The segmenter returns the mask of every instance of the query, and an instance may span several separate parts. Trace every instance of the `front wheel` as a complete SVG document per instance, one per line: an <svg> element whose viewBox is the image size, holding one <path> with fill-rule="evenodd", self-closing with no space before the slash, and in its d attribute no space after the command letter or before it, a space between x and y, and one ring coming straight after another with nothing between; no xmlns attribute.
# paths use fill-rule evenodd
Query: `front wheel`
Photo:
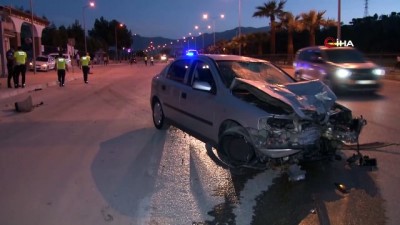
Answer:
<svg viewBox="0 0 400 225"><path fill-rule="evenodd" d="M222 134L219 139L219 147L218 152L221 158L229 161L232 166L239 167L249 165L253 161L255 157L255 153L253 145L247 132L244 128L239 126L235 126L227 129Z"/></svg>
<svg viewBox="0 0 400 225"><path fill-rule="evenodd" d="M166 129L168 128L168 124L165 121L165 117L163 109L161 104L159 100L158 99L154 101L152 107L152 115L154 126L158 129Z"/></svg>

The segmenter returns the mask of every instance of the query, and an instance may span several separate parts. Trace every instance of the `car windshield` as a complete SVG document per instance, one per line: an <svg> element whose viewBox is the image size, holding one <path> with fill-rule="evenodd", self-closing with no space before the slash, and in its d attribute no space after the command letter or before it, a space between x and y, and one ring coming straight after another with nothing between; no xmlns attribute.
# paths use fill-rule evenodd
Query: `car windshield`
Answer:
<svg viewBox="0 0 400 225"><path fill-rule="evenodd" d="M334 63L362 63L366 62L366 59L364 57L361 52L360 52L355 49L328 49L330 50L326 50L326 53L328 60Z"/></svg>
<svg viewBox="0 0 400 225"><path fill-rule="evenodd" d="M217 63L222 79L227 87L229 88L234 78L239 78L256 81L261 81L266 82L272 84L285 84L290 83L295 81L291 77L276 67L271 64L266 63L262 62L238 61L217 61Z"/></svg>
<svg viewBox="0 0 400 225"><path fill-rule="evenodd" d="M36 61L47 62L48 62L48 58L46 57L40 57L40 56L36 58Z"/></svg>

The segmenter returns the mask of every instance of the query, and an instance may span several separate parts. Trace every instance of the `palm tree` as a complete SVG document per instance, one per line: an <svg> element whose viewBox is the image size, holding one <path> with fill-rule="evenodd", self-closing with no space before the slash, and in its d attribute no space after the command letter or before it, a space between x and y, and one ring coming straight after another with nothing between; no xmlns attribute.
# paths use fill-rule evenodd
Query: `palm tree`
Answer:
<svg viewBox="0 0 400 225"><path fill-rule="evenodd" d="M259 32L255 33L249 34L245 37L247 37L247 42L253 50L251 53L254 54L258 54L256 55L261 56L263 53L263 44L269 41L269 34L265 32Z"/></svg>
<svg viewBox="0 0 400 225"><path fill-rule="evenodd" d="M304 29L309 31L309 40L310 46L315 46L315 41L316 31L319 30L320 26L326 26L324 27L331 26L337 26L337 22L333 20L328 19L328 20L323 19L323 15L324 15L326 11L324 11L316 12L315 10L311 10L307 13L303 13L300 15L302 19L301 19Z"/></svg>
<svg viewBox="0 0 400 225"><path fill-rule="evenodd" d="M279 17L281 22L280 22L278 26L288 31L288 44L287 48L288 58L289 63L293 58L294 51L293 40L293 34L295 31L299 31L303 30L303 25L300 21L300 16L295 17L292 13L288 12L284 12L279 15Z"/></svg>
<svg viewBox="0 0 400 225"><path fill-rule="evenodd" d="M276 26L275 22L276 16L283 12L283 7L286 2L286 0L282 0L278 3L274 0L272 0L267 3L263 3L265 5L256 7L257 11L253 13L253 17L269 17L271 25L271 43L270 41L271 47L271 53L275 55L275 40Z"/></svg>

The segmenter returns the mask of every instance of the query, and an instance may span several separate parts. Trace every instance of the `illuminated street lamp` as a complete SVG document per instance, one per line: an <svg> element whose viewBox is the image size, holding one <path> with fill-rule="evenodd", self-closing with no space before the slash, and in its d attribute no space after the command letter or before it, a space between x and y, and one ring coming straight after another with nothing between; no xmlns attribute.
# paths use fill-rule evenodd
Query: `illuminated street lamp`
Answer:
<svg viewBox="0 0 400 225"><path fill-rule="evenodd" d="M217 18L224 19L225 17L225 15L224 14L220 14L220 16L218 17L214 17L210 18L213 20L213 25L212 29L213 27L213 33L214 45L215 47L215 22ZM209 17L208 14L203 14L203 18L204 20L208 20Z"/></svg>
<svg viewBox="0 0 400 225"><path fill-rule="evenodd" d="M115 58L118 63L118 52L117 37L117 27L121 27L125 26L121 23L120 23L116 26L115 27L115 48L116 56Z"/></svg>
<svg viewBox="0 0 400 225"><path fill-rule="evenodd" d="M83 10L82 8L83 14L83 18L84 34L84 42L85 50L85 54L87 54L87 47L86 32L86 27L85 23L86 25L85 16L85 9L89 7L92 7L92 9L95 5L96 4L92 1L90 1L88 5L83 6Z"/></svg>

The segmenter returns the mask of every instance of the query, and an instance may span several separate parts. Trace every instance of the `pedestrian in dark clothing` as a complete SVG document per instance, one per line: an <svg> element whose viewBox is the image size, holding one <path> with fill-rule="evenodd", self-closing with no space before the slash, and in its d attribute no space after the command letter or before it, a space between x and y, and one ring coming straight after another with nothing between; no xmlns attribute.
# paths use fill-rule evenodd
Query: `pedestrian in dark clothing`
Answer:
<svg viewBox="0 0 400 225"><path fill-rule="evenodd" d="M25 51L24 52L20 46L19 46L17 51L14 52L14 58L15 62L14 71L14 76L15 88L18 88L19 86L19 77L20 73L22 77L22 81L21 85L23 89L25 86L26 65L26 61L27 55Z"/></svg>
<svg viewBox="0 0 400 225"><path fill-rule="evenodd" d="M15 63L14 54L14 50L12 47L6 52L7 64L8 76L7 80L8 88L12 88L11 84L11 80L12 78L14 83L15 83L14 76L14 69Z"/></svg>
<svg viewBox="0 0 400 225"><path fill-rule="evenodd" d="M79 53L76 53L75 57L78 68L81 69L80 58L80 57Z"/></svg>
<svg viewBox="0 0 400 225"><path fill-rule="evenodd" d="M68 70L68 66L66 62L66 60L61 52L60 51L59 56L56 60L56 66L58 78L60 88L61 87L63 87L65 83L66 70L67 72Z"/></svg>

